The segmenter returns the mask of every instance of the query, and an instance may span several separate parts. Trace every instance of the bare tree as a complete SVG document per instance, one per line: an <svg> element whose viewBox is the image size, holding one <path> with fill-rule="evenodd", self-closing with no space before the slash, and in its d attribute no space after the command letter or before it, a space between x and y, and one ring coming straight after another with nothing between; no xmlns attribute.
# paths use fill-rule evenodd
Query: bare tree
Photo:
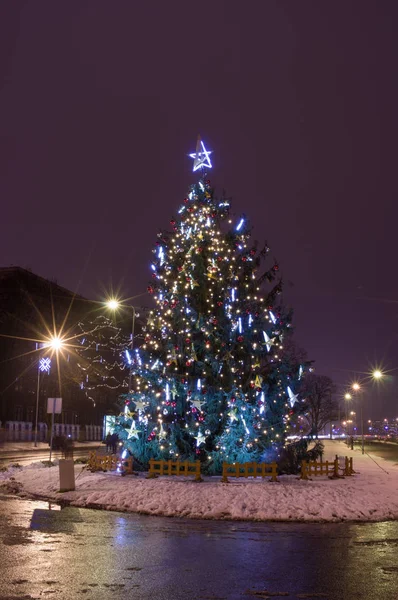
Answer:
<svg viewBox="0 0 398 600"><path fill-rule="evenodd" d="M312 373L307 373L303 378L300 389L302 399L304 400L303 411L303 416L307 419L308 425L309 435L317 438L320 432L325 426L336 418L338 411L338 406L337 402L333 397L335 390L335 386L333 382L329 377Z"/></svg>

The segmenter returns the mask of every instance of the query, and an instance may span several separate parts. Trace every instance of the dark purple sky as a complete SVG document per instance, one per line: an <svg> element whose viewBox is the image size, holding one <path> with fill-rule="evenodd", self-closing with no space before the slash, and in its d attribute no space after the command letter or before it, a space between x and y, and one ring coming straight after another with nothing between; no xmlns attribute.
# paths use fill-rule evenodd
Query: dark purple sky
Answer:
<svg viewBox="0 0 398 600"><path fill-rule="evenodd" d="M255 238L268 240L287 284L285 297L294 307L297 338L316 362L317 372L330 375L341 385L378 362L388 369L397 368L398 317L397 242L398 7L396 1L375 1L263 0L164 1L40 0L34 1L4 0L0 5L0 195L2 206L0 245L0 265L21 265L90 297L98 297L112 282L130 296L146 291L152 247L159 227L167 227L193 178L187 152L193 152L198 131L213 151L212 183L233 197L233 210L246 213L255 225ZM372 416L398 417L398 384L393 370L377 401L374 393ZM370 385L366 404L372 404Z"/></svg>

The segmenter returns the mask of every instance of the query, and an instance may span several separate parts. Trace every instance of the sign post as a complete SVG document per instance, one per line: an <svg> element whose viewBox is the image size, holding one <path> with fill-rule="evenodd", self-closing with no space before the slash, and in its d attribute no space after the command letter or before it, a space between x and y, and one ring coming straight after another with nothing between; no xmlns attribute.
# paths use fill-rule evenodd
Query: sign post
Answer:
<svg viewBox="0 0 398 600"><path fill-rule="evenodd" d="M51 467L52 449L53 438L54 420L54 414L60 414L62 411L62 398L48 398L47 405L47 414L52 414L51 426L50 445L50 453L49 462Z"/></svg>

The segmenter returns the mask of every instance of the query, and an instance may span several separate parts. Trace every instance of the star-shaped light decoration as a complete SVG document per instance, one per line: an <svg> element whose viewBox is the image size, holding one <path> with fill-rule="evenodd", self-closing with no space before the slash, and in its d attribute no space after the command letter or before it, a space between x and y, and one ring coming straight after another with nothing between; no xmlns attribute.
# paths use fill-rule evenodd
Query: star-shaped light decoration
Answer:
<svg viewBox="0 0 398 600"><path fill-rule="evenodd" d="M197 441L196 446L198 447L203 443L205 443L206 437L203 433L200 432L200 429L197 436L194 436Z"/></svg>
<svg viewBox="0 0 398 600"><path fill-rule="evenodd" d="M171 364L175 363L173 364L177 365L177 357L174 347L171 352L171 357L170 364Z"/></svg>
<svg viewBox="0 0 398 600"><path fill-rule="evenodd" d="M194 159L193 168L194 173L197 169L209 168L213 168L211 163L210 158L211 151L207 151L201 139L200 135L198 135L196 147L196 152L188 156Z"/></svg>
<svg viewBox="0 0 398 600"><path fill-rule="evenodd" d="M135 422L133 421L130 429L128 433L128 439L129 439L133 438L138 439L138 435L140 432L140 430L138 430L137 431Z"/></svg>
<svg viewBox="0 0 398 600"><path fill-rule="evenodd" d="M135 406L136 410L143 412L147 406L147 405L148 404L141 400L136 400L138 401L133 401L135 402Z"/></svg>
<svg viewBox="0 0 398 600"><path fill-rule="evenodd" d="M287 390L287 394L288 392L290 406L293 407L296 402L298 402L298 394L294 394L290 387L288 385Z"/></svg>
<svg viewBox="0 0 398 600"><path fill-rule="evenodd" d="M255 386L259 388L262 386L263 378L262 376L258 375L256 375L255 382Z"/></svg>
<svg viewBox="0 0 398 600"><path fill-rule="evenodd" d="M198 361L197 355L195 349L194 345L192 342L191 349L191 359L195 361Z"/></svg>
<svg viewBox="0 0 398 600"><path fill-rule="evenodd" d="M206 402L199 399L193 399L195 400L191 400L192 405L198 410L202 412L202 406L207 403Z"/></svg>
<svg viewBox="0 0 398 600"><path fill-rule="evenodd" d="M232 353L229 351L228 350L221 360L224 361L228 362L233 359Z"/></svg>
<svg viewBox="0 0 398 600"><path fill-rule="evenodd" d="M238 418L236 414L236 410L235 409L231 409L231 410L228 414L231 420L231 423L235 422L233 421L238 421Z"/></svg>
<svg viewBox="0 0 398 600"><path fill-rule="evenodd" d="M263 332L264 339L268 352L269 352L273 344L274 345L276 342L276 338L270 338L264 330Z"/></svg>
<svg viewBox="0 0 398 600"><path fill-rule="evenodd" d="M133 419L135 414L135 413L130 411L126 405L124 412L125 413L120 413L119 417L120 416L123 416L128 419Z"/></svg>
<svg viewBox="0 0 398 600"><path fill-rule="evenodd" d="M167 432L164 430L163 425L164 424L161 424L160 429L158 435L159 440L163 440L167 438Z"/></svg>

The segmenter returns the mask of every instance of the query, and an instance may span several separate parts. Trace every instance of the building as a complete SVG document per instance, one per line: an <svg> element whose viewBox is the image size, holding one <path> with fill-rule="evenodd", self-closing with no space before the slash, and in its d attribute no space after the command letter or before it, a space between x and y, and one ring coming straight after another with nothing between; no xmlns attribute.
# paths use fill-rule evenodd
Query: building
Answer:
<svg viewBox="0 0 398 600"><path fill-rule="evenodd" d="M84 390L84 384L79 362L79 345L83 339L75 336L82 332L81 322L91 322L103 309L102 304L88 300L57 284L20 267L0 268L0 423L15 422L35 423L37 406L39 423L48 423L46 404L48 397L63 396L62 413L55 418L60 423L87 425L102 425L104 414L117 410L117 399L120 393L119 389L109 390L106 394L102 389L99 403L89 400ZM48 349L44 348L42 342L55 334L70 338L70 343L59 351L59 372L56 357L52 357L51 368L40 370L39 366L41 358L50 358ZM48 361L43 366L48 366Z"/></svg>

